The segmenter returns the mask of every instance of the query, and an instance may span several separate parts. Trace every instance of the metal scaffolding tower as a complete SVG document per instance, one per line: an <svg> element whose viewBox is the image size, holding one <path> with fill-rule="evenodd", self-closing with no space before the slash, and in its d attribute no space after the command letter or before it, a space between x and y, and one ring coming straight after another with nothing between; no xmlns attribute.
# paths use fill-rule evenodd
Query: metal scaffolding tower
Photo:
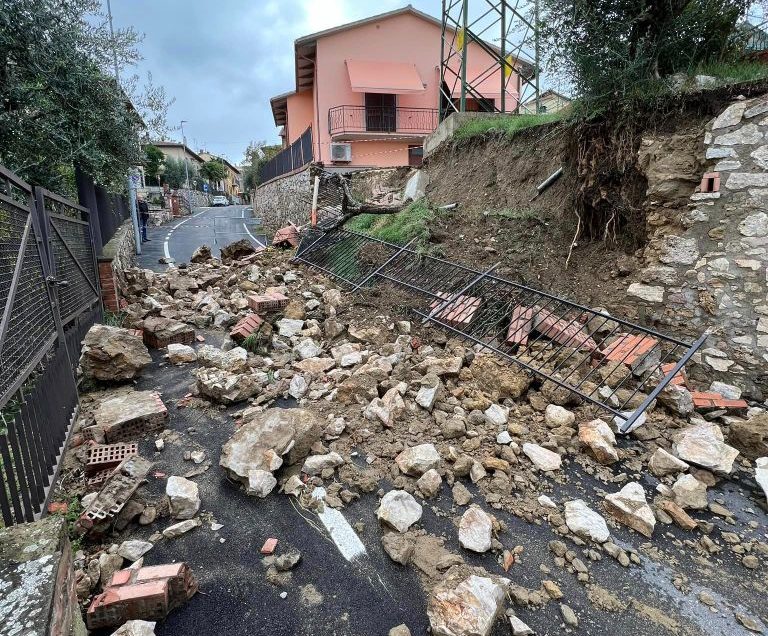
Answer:
<svg viewBox="0 0 768 636"><path fill-rule="evenodd" d="M540 81L539 0L442 0L441 78L439 111L441 121L452 113L473 110L492 112L520 112L520 105L531 100L536 106L531 112L539 112Z"/></svg>

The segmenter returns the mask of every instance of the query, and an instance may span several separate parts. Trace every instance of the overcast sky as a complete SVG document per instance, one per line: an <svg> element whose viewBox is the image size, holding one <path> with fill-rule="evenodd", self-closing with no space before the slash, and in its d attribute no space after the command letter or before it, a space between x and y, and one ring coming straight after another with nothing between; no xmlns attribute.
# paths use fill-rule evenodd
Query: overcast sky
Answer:
<svg viewBox="0 0 768 636"><path fill-rule="evenodd" d="M181 119L189 120L185 127L188 144L196 150L204 148L238 163L249 140L279 141L269 105L269 97L294 89L293 42L297 37L404 6L408 0L184 0L111 0L115 28L132 26L146 37L140 47L144 59L137 70L142 75L151 70L155 84L162 84L176 100L169 113L169 122L176 127ZM410 0L414 7L440 18L440 0ZM180 132L172 133L180 141Z"/></svg>

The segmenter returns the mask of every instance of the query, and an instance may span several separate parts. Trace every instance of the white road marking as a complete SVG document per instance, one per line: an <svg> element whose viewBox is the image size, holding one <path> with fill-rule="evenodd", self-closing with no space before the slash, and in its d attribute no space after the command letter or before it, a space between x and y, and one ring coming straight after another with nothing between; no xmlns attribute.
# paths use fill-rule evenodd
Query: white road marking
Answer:
<svg viewBox="0 0 768 636"><path fill-rule="evenodd" d="M171 258L169 251L169 240L172 233L182 225L192 219L202 214L211 209L212 208L203 208L201 211L186 218L181 221L171 228L166 235L163 246L164 251L164 255L167 260Z"/></svg>
<svg viewBox="0 0 768 636"><path fill-rule="evenodd" d="M246 224L244 223L243 222L243 226L245 230L248 234L257 244L258 245L262 247L266 247L266 245L264 244L249 231ZM245 220L245 209L244 207L241 214L241 218Z"/></svg>
<svg viewBox="0 0 768 636"><path fill-rule="evenodd" d="M341 512L326 505L325 504L323 512L320 512L318 516L343 556L349 561L366 554L366 549L357 534L349 524ZM322 500L326 493L325 488L317 487L312 494L313 499Z"/></svg>

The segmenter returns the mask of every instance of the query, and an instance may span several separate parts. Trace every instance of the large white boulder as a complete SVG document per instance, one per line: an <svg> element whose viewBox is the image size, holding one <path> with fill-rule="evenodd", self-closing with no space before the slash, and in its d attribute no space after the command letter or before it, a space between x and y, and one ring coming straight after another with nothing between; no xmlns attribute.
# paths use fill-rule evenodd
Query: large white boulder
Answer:
<svg viewBox="0 0 768 636"><path fill-rule="evenodd" d="M473 575L463 578L457 574L445 578L433 591L428 602L427 612L430 623L432 636L489 636L496 620L503 608L506 586L498 579Z"/></svg>
<svg viewBox="0 0 768 636"><path fill-rule="evenodd" d="M199 495L198 484L183 477L176 476L172 476L168 478L166 486L166 494L169 500L171 516L177 519L190 519L198 512L201 503Z"/></svg>
<svg viewBox="0 0 768 636"><path fill-rule="evenodd" d="M573 500L565 503L565 518L566 524L570 531L583 539L587 539L600 543L607 541L610 535L607 525L604 519L601 515L589 508L583 500Z"/></svg>
<svg viewBox="0 0 768 636"><path fill-rule="evenodd" d="M755 467L755 477L757 482L762 488L765 494L767 501L768 499L768 457L756 458Z"/></svg>
<svg viewBox="0 0 768 636"><path fill-rule="evenodd" d="M168 355L168 361L174 365L195 362L197 359L197 355L194 349L190 346L178 343L172 343L167 346Z"/></svg>
<svg viewBox="0 0 768 636"><path fill-rule="evenodd" d="M407 532L409 528L421 518L422 512L422 506L418 503L414 497L404 490L392 490L384 495L376 512L378 518L400 532Z"/></svg>
<svg viewBox="0 0 768 636"><path fill-rule="evenodd" d="M129 330L100 324L91 327L84 338L82 351L80 359L80 366L85 377L103 381L113 382L131 380L138 376L147 365L152 361L147 348L139 337Z"/></svg>
<svg viewBox="0 0 768 636"><path fill-rule="evenodd" d="M606 495L605 499L607 512L620 523L634 529L648 538L652 536L656 521L654 513L646 501L645 492L642 486L636 482L628 482L619 492Z"/></svg>
<svg viewBox="0 0 768 636"><path fill-rule="evenodd" d="M673 439L673 453L683 461L714 471L728 474L732 471L733 463L740 451L724 443L724 436L718 424L703 421L678 433Z"/></svg>

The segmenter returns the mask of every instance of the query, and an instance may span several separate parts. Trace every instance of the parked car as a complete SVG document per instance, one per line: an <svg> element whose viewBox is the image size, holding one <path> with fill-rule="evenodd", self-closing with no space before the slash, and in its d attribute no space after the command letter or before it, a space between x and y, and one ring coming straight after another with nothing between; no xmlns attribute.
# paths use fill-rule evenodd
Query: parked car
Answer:
<svg viewBox="0 0 768 636"><path fill-rule="evenodd" d="M218 195L213 197L212 205L215 207L220 206L228 206L229 202L226 196Z"/></svg>

